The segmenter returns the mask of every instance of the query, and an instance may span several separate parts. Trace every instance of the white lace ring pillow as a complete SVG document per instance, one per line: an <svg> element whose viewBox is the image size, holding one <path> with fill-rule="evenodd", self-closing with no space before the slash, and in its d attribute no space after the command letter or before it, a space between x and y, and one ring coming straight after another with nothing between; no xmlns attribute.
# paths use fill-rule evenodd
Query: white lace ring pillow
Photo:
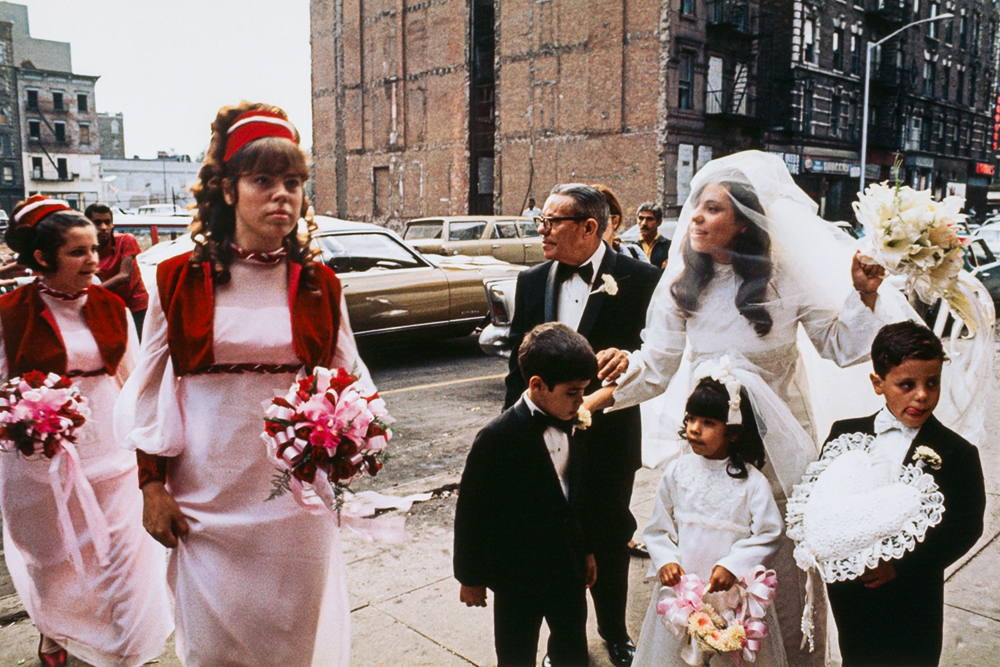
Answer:
<svg viewBox="0 0 1000 667"><path fill-rule="evenodd" d="M859 433L843 435L827 444L820 459L808 466L801 484L796 485L787 505L787 534L796 542L795 555L797 564L804 570L816 569L826 583L856 579L868 568L875 568L879 562L900 558L923 540L928 529L940 523L944 511L943 498L932 476L915 465L904 465L897 481L883 479L877 472L870 448L875 436Z"/></svg>

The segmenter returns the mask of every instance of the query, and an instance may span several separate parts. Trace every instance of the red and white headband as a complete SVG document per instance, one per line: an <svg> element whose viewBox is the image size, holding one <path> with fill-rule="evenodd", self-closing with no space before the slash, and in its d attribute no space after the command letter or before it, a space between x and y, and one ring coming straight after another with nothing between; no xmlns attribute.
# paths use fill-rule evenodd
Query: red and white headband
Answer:
<svg viewBox="0 0 1000 667"><path fill-rule="evenodd" d="M228 162L243 146L250 142L263 137L277 137L287 139L298 145L298 132L292 124L277 113L265 110L252 110L239 115L227 132L227 142L224 161Z"/></svg>
<svg viewBox="0 0 1000 667"><path fill-rule="evenodd" d="M25 205L15 212L13 221L15 226L23 225L29 227L33 227L46 216L52 213L63 210L72 211L73 209L65 202L47 197L43 195L34 195L25 200Z"/></svg>

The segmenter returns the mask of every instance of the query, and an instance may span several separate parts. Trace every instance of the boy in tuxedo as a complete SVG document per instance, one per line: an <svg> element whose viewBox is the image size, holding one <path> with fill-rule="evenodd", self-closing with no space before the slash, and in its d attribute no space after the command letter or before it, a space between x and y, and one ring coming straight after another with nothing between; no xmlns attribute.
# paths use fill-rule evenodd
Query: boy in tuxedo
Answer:
<svg viewBox="0 0 1000 667"><path fill-rule="evenodd" d="M938 665L942 647L944 570L968 551L982 535L985 506L984 478L977 448L943 425L932 415L940 396L942 367L945 357L941 341L926 327L910 321L887 325L878 332L872 346L873 373L871 379L875 392L886 399L886 406L873 416L835 422L827 442L843 434L860 432L876 436L871 451L877 460L896 467L914 462L917 447L928 447L941 458L923 469L933 477L945 499L942 522L927 531L925 539L899 559L883 561L857 579L830 584L827 590L839 633L844 666L867 665Z"/></svg>
<svg viewBox="0 0 1000 667"><path fill-rule="evenodd" d="M455 523L454 572L461 585L460 598L467 606L486 607L486 588L494 591L494 631L498 665L534 665L542 619L549 625L548 653L552 665L587 665L586 592L598 575L582 520L584 452L574 437L586 388L597 372L596 356L585 338L561 323L546 323L536 327L526 335L518 353L518 364L528 388L518 401L477 433L460 484Z"/></svg>

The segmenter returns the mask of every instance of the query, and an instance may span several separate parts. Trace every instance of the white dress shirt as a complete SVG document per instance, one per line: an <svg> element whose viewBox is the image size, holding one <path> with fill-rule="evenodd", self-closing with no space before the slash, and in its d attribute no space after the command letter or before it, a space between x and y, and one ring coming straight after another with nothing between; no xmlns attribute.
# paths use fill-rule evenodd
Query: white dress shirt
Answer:
<svg viewBox="0 0 1000 667"><path fill-rule="evenodd" d="M542 210L536 206L537 207L531 208L526 208L522 213L522 217L534 218L542 215Z"/></svg>
<svg viewBox="0 0 1000 667"><path fill-rule="evenodd" d="M894 481L898 478L902 465L908 462L904 460L919 429L905 426L889 411L888 407L884 407L875 417L875 428L876 436L871 446L871 453L876 462L876 469L884 480L888 482Z"/></svg>
<svg viewBox="0 0 1000 667"><path fill-rule="evenodd" d="M601 242L596 252L586 261L581 266L589 264L593 267L593 275L589 283L585 282L578 274L574 274L571 278L564 281L557 288L558 301L557 312L557 320L576 330L578 329L591 292L606 251L605 243Z"/></svg>
<svg viewBox="0 0 1000 667"><path fill-rule="evenodd" d="M569 490L567 474L569 459L569 437L565 432L553 426L549 426L543 433L543 438L547 448L565 497L569 500ZM528 391L524 391L523 398L532 415L538 413L547 414L531 401L528 395Z"/></svg>

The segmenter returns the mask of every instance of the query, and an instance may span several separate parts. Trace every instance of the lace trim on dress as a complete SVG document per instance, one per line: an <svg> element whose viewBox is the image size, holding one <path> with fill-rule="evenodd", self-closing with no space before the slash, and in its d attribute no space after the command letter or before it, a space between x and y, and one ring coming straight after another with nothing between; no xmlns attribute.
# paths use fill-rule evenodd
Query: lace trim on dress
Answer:
<svg viewBox="0 0 1000 667"><path fill-rule="evenodd" d="M248 251L241 248L235 244L231 244L232 253L234 258L265 264L276 264L282 261L287 255L287 249L283 247L277 250L268 252L262 252Z"/></svg>
<svg viewBox="0 0 1000 667"><path fill-rule="evenodd" d="M932 476L915 465L904 465L895 484L902 484L915 489L919 497L919 508L915 514L909 516L900 530L844 557L822 559L817 557L814 545L809 543L805 520L809 503L817 482L833 462L848 452L863 452L870 455L875 436L861 433L843 435L827 443L819 460L809 465L801 483L795 486L792 496L788 501L786 519L787 535L797 543L794 553L799 568L807 571L814 568L819 571L824 581L829 583L857 578L867 569L876 567L880 561L899 559L908 551L913 551L917 543L923 541L928 529L940 523L945 509L944 498Z"/></svg>

